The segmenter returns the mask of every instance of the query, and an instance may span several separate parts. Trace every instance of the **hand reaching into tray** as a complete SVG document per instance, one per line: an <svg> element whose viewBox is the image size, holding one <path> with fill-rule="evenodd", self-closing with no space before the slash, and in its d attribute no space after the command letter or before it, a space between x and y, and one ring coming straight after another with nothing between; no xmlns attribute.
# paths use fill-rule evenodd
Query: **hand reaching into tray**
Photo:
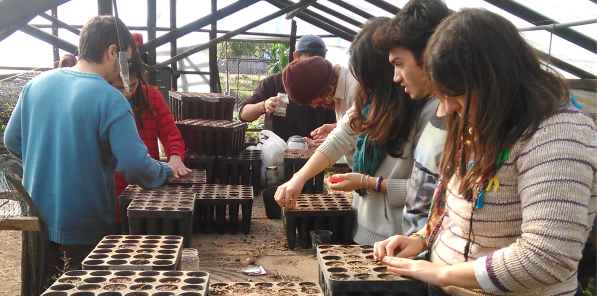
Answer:
<svg viewBox="0 0 597 296"><path fill-rule="evenodd" d="M171 154L168 164L172 169L172 175L176 178L178 178L186 175L190 173L191 169L187 168L184 164L180 156L173 154L172 156Z"/></svg>
<svg viewBox="0 0 597 296"><path fill-rule="evenodd" d="M276 191L274 197L277 203L283 208L287 210L296 210L296 205L298 197L301 193L303 187L306 181L303 181L300 177L295 174L289 181L279 186Z"/></svg>
<svg viewBox="0 0 597 296"><path fill-rule="evenodd" d="M403 258L415 256L422 252L425 246L423 242L420 238L416 237L410 237L399 235L395 235L385 240L376 242L374 245L374 258L377 260L382 260L385 256L392 257L399 257Z"/></svg>

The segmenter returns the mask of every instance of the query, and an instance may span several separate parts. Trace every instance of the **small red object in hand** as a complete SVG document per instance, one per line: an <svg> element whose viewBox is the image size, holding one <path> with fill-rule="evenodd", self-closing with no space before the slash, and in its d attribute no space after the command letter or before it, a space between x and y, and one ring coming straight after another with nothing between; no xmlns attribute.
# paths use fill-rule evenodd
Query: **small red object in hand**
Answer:
<svg viewBox="0 0 597 296"><path fill-rule="evenodd" d="M347 179L337 179L332 177L334 176L330 176L328 179L329 182L332 183L337 183L345 181Z"/></svg>

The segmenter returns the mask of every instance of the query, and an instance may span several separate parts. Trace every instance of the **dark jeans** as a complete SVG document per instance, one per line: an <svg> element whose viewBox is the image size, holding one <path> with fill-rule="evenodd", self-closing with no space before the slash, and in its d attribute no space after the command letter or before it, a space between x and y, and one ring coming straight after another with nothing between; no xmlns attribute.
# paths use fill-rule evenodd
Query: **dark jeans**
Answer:
<svg viewBox="0 0 597 296"><path fill-rule="evenodd" d="M442 289L436 286L430 285L428 285L428 296L446 296L450 294L445 293Z"/></svg>
<svg viewBox="0 0 597 296"><path fill-rule="evenodd" d="M97 245L65 245L50 241L48 245L48 256L46 278L44 282L47 289L50 286L65 272L73 270L82 270L82 262L93 249Z"/></svg>

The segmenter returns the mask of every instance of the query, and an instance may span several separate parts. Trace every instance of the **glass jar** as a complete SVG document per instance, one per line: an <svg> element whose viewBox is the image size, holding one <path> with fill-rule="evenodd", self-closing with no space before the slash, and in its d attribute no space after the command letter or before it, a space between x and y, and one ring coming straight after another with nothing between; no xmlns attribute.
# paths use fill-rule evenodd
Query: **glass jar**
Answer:
<svg viewBox="0 0 597 296"><path fill-rule="evenodd" d="M196 249L192 248L185 248L182 250L181 263L181 270L184 271L198 271L199 269L199 261L198 252Z"/></svg>
<svg viewBox="0 0 597 296"><path fill-rule="evenodd" d="M279 104L280 105L276 107L276 109L273 114L277 116L282 116L282 117L286 116L286 112L289 101L288 95L284 93L278 93L276 97L280 99Z"/></svg>
<svg viewBox="0 0 597 296"><path fill-rule="evenodd" d="M266 187L270 187L278 185L279 171L277 166L269 166L267 167L266 168Z"/></svg>

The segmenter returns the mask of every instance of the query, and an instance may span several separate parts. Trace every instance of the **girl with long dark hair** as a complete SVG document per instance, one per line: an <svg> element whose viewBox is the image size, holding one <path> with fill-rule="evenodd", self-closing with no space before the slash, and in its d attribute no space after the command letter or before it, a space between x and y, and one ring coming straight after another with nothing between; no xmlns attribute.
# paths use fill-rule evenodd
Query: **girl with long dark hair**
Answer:
<svg viewBox="0 0 597 296"><path fill-rule="evenodd" d="M375 244L375 256L391 266L387 269L401 275L410 276L431 284L431 295L574 295L578 289L577 268L581 253L594 220L597 207L597 132L594 121L571 104L564 80L538 58L538 52L527 43L512 23L497 14L481 9L465 9L449 17L441 23L427 45L424 58L430 76L435 86L444 96L448 117L446 142L440 165L440 186L435 194L430 219L426 228L418 232L419 237L396 236ZM405 259L424 250L431 249L431 262Z"/></svg>
<svg viewBox="0 0 597 296"><path fill-rule="evenodd" d="M357 209L357 227L353 239L360 244L370 244L397 233L402 233L402 214L405 203L407 181L411 174L413 165L413 152L420 136L429 119L436 111L439 101L428 97L418 100L412 100L399 85L392 81L394 69L387 59L388 53L375 52L371 39L376 29L386 23L390 18L372 18L356 37L350 48L350 59L351 71L359 83L354 106L350 109L314 155L288 182L278 187L275 197L280 205L287 208L293 208L305 182L335 162L348 151L355 149L353 173L341 174L333 177L347 180L329 186L335 190L348 191L357 190L352 203Z"/></svg>

